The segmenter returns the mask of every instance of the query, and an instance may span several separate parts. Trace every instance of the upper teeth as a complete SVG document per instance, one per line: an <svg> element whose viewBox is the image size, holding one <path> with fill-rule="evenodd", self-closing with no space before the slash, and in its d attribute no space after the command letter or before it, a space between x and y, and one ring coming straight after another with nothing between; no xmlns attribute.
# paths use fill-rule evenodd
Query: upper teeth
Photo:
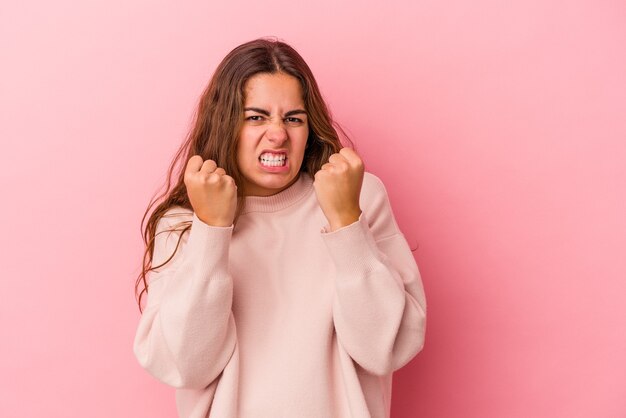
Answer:
<svg viewBox="0 0 626 418"><path fill-rule="evenodd" d="M261 155L260 158L264 160L275 161L281 161L285 159L287 157L283 154L277 154L265 153Z"/></svg>

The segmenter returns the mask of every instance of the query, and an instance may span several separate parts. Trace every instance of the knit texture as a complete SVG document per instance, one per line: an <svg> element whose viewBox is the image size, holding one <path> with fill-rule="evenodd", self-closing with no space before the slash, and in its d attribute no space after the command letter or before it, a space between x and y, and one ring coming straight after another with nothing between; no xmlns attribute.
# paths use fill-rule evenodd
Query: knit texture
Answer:
<svg viewBox="0 0 626 418"><path fill-rule="evenodd" d="M178 207L171 208L158 224L152 266L157 266L169 259L177 244L183 225L191 223L191 229L184 233L177 252L169 262L150 273L147 301L137 329L133 349L140 365L159 381L176 388L176 404L180 418L293 418L386 418L390 416L392 373L409 362L423 348L426 325L426 302L420 274L412 253L394 218L385 187L379 178L365 171L360 200L361 215L358 221L332 232L317 200L311 176L303 172L292 186L273 196L246 197L246 207L236 226L218 227L205 224L191 211ZM179 231L167 232L176 226Z"/></svg>

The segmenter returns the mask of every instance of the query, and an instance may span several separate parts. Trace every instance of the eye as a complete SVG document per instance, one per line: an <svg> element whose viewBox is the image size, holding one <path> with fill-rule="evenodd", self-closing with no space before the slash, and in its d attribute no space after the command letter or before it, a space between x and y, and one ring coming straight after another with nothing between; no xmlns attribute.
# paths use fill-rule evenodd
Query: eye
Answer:
<svg viewBox="0 0 626 418"><path fill-rule="evenodd" d="M293 117L288 117L287 119L286 117L286 122L292 124L299 124L303 123L303 120L299 118Z"/></svg>
<svg viewBox="0 0 626 418"><path fill-rule="evenodd" d="M256 121L260 121L262 118L262 116L257 115L254 115L247 117L246 120Z"/></svg>

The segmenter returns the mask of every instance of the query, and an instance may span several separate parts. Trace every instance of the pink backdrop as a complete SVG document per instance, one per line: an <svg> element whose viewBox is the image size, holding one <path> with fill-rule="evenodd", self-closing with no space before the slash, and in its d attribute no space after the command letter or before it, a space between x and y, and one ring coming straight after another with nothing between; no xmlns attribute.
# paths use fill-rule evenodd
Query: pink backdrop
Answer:
<svg viewBox="0 0 626 418"><path fill-rule="evenodd" d="M235 45L260 36L275 35L294 45L310 64L336 118L349 130L368 168L386 183L399 224L416 252L427 295L429 319L425 349L394 377L393 417L535 418L626 417L626 390L626 5L618 1L560 0L383 2L384 8L361 2L234 2L61 1L5 2L0 7L0 112L2 216L0 312L0 417L173 417L175 393L142 370L131 353L139 313L132 293L142 251L139 222L150 196L163 181L168 162L184 135L197 98L219 60Z"/></svg>

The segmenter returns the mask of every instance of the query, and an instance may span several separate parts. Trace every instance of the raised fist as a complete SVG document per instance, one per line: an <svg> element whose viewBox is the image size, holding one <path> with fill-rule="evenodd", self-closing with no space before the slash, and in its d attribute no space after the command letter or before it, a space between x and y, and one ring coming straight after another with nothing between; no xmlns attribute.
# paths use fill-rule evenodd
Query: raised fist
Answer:
<svg viewBox="0 0 626 418"><path fill-rule="evenodd" d="M323 165L315 174L314 186L318 202L329 223L331 230L335 230L348 225L358 220L361 214L360 203L360 195L364 174L364 165L362 160L353 149L344 147L337 153L331 155L328 162Z"/></svg>
<svg viewBox="0 0 626 418"><path fill-rule="evenodd" d="M233 178L226 174L224 169L217 166L216 162L210 159L203 161L201 155L194 155L188 160L184 175L184 181L190 202L197 217L205 223L212 226L227 227L233 225L237 204L237 187Z"/></svg>

